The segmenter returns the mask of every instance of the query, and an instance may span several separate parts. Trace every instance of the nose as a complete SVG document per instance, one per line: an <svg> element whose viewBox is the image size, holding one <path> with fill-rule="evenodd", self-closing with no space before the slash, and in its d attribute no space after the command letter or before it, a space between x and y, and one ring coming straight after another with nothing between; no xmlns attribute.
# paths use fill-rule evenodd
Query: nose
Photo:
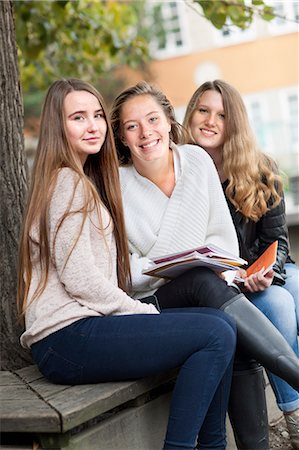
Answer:
<svg viewBox="0 0 299 450"><path fill-rule="evenodd" d="M98 125L96 120L93 118L89 118L88 123L88 131L93 132L91 131L96 131L98 129Z"/></svg>
<svg viewBox="0 0 299 450"><path fill-rule="evenodd" d="M211 126L215 125L216 121L216 115L212 113L210 113L206 118L206 123Z"/></svg>
<svg viewBox="0 0 299 450"><path fill-rule="evenodd" d="M144 124L140 126L140 137L143 138L147 138L151 136L152 135L152 131L149 126L148 124Z"/></svg>

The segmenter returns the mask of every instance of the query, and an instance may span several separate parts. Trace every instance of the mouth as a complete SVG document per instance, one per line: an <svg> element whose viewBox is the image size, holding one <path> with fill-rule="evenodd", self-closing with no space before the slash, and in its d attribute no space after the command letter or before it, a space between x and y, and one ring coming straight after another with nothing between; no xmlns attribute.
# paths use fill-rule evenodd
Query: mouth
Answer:
<svg viewBox="0 0 299 450"><path fill-rule="evenodd" d="M153 147L159 143L159 139L152 141L151 142L140 145L139 146L140 148L145 149L149 149Z"/></svg>
<svg viewBox="0 0 299 450"><path fill-rule="evenodd" d="M87 138L83 139L83 141L92 142L96 142L101 138L97 137L89 137L91 138Z"/></svg>
<svg viewBox="0 0 299 450"><path fill-rule="evenodd" d="M204 128L200 128L200 130L204 135L209 136L213 136L217 134L215 131Z"/></svg>

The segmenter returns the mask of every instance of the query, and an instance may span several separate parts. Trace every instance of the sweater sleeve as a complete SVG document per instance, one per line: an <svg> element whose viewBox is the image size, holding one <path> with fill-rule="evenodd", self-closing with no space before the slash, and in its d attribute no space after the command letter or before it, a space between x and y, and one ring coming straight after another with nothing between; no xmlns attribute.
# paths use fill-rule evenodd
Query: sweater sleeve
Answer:
<svg viewBox="0 0 299 450"><path fill-rule="evenodd" d="M261 218L257 224L257 238L252 249L256 259L273 241L278 240L277 258L273 268L275 272L276 284L283 284L284 282L282 275L283 269L289 253L289 246L288 231L286 223L284 197L276 207L272 208Z"/></svg>
<svg viewBox="0 0 299 450"><path fill-rule="evenodd" d="M69 169L62 169L59 174L51 202L49 218L50 236L50 244L52 251L52 258L61 283L70 296L81 304L104 315L144 314L148 313L155 314L159 312L153 305L144 304L131 298L110 280L106 274L113 265L106 241L100 230L93 222L89 213L84 223L82 209L84 202L84 187L82 181L77 182L76 175ZM95 256L92 248L91 233L100 233L99 250L102 256L100 264L95 261ZM66 210L71 202L70 213L61 223L61 218L65 215Z"/></svg>
<svg viewBox="0 0 299 450"><path fill-rule="evenodd" d="M150 260L148 257L144 257L140 256L136 253L132 253L130 256L131 271L132 279L132 286L134 291L138 296L138 292L145 292L155 290L164 284L165 284L165 280L143 274L142 271L150 267Z"/></svg>

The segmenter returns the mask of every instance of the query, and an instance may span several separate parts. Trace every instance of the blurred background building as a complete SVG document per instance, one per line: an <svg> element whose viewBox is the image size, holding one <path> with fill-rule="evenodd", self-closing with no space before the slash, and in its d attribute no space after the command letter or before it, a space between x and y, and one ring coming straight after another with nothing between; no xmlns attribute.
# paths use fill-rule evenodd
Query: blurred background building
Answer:
<svg viewBox="0 0 299 450"><path fill-rule="evenodd" d="M299 95L298 84L299 59L298 46L299 0L266 0L267 5L273 6L276 18L270 21L265 21L256 14L253 22L248 29L244 30L229 24L220 30L215 27L204 16L200 6L191 0L145 0L147 9L139 20L148 24L150 38L147 37L152 58L151 62L144 62L141 69L134 70L123 65L106 74L108 81L99 80L100 88L108 105L120 90L143 79L156 83L166 94L174 106L178 120L182 121L187 103L197 87L205 81L219 78L227 81L238 89L246 104L250 120L262 150L274 157L285 177L285 183L287 218L290 231L292 251L299 262L299 151L298 106ZM29 166L31 165L36 145L36 131L38 127L39 106L36 97L40 99L44 96L32 89L31 96L25 96L25 111L32 111L25 119L25 135ZM34 108L28 109L28 99L33 99ZM139 26L134 33L140 33Z"/></svg>

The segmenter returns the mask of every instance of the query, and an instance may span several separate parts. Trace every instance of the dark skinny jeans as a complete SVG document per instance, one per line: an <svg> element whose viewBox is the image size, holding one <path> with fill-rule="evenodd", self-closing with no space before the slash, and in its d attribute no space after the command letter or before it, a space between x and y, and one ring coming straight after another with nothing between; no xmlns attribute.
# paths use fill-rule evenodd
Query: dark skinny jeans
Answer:
<svg viewBox="0 0 299 450"><path fill-rule="evenodd" d="M173 310L156 315L138 315L95 317L82 319L54 333L32 345L33 357L43 375L54 383L65 384L80 384L133 379L145 377L175 368L180 367L172 397L169 418L165 440L164 449L195 449L199 429L201 449L226 449L225 419L232 374L232 364L235 347L236 331L234 322L222 312L206 308L191 308L187 310Z"/></svg>

